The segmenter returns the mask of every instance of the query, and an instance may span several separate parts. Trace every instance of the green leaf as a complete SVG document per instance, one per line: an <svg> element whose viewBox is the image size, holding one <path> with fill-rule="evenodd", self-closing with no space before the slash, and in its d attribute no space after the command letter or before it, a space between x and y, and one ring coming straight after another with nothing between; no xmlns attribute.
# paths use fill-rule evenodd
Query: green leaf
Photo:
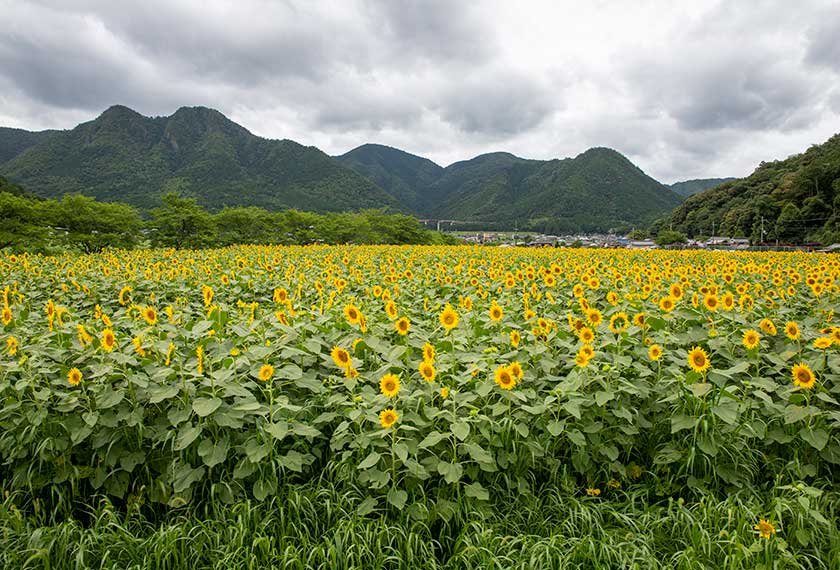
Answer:
<svg viewBox="0 0 840 570"><path fill-rule="evenodd" d="M794 404L786 406L784 416L785 424L795 423L804 419L810 415L810 411L808 407L795 405Z"/></svg>
<svg viewBox="0 0 840 570"><path fill-rule="evenodd" d="M613 392L604 391L600 391L595 393L595 401L598 406L601 407L611 400L614 399L615 395Z"/></svg>
<svg viewBox="0 0 840 570"><path fill-rule="evenodd" d="M459 440L464 441L468 437L470 432L470 428L469 424L463 421L459 421L452 424L450 430Z"/></svg>
<svg viewBox="0 0 840 570"><path fill-rule="evenodd" d="M377 465L381 456L378 452L373 451L358 465L358 469L363 470L368 469Z"/></svg>
<svg viewBox="0 0 840 570"><path fill-rule="evenodd" d="M564 431L565 427L565 421L553 421L548 424L547 428L550 434L555 437L560 435Z"/></svg>
<svg viewBox="0 0 840 570"><path fill-rule="evenodd" d="M726 423L732 425L736 423L739 413L737 401L727 399L725 400L721 400L720 403L712 408L713 413Z"/></svg>
<svg viewBox="0 0 840 570"><path fill-rule="evenodd" d="M124 395L124 391L116 391L112 389L110 385L106 385L102 392L96 396L96 402L98 409L107 409L115 406L123 400Z"/></svg>
<svg viewBox="0 0 840 570"><path fill-rule="evenodd" d="M829 439L829 435L825 430L821 429L812 430L807 428L804 428L800 430L799 434L802 439L819 451L823 450L827 444Z"/></svg>
<svg viewBox="0 0 840 570"><path fill-rule="evenodd" d="M199 436L202 430L200 426L192 426L192 424L184 424L179 430L175 445L175 450L178 451L185 449Z"/></svg>
<svg viewBox="0 0 840 570"><path fill-rule="evenodd" d="M468 453L473 460L479 463L488 464L495 464L493 456L480 446L473 443L469 443L464 445Z"/></svg>
<svg viewBox="0 0 840 570"><path fill-rule="evenodd" d="M680 414L678 414L671 417L671 434L676 433L682 430L690 429L694 429L697 423L697 418Z"/></svg>
<svg viewBox="0 0 840 570"><path fill-rule="evenodd" d="M356 510L357 516L363 517L369 514L374 511L377 505L377 500L372 497L367 497L359 504Z"/></svg>
<svg viewBox="0 0 840 570"><path fill-rule="evenodd" d="M408 496L407 492L403 490L392 487L389 491L387 495L387 501L392 505L399 510L403 509L407 500Z"/></svg>
<svg viewBox="0 0 840 570"><path fill-rule="evenodd" d="M420 449L434 446L447 436L436 431L432 431L420 442L419 447Z"/></svg>
<svg viewBox="0 0 840 570"><path fill-rule="evenodd" d="M713 389L713 385L709 383L692 383L689 387L695 397L701 398L707 394Z"/></svg>
<svg viewBox="0 0 840 570"><path fill-rule="evenodd" d="M399 458L401 462L405 463L408 458L408 452L409 454L408 448L405 443L401 442L394 444L393 448L395 455Z"/></svg>
<svg viewBox="0 0 840 570"><path fill-rule="evenodd" d="M219 398L213 397L202 397L193 401L192 407L194 412L200 417L205 417L210 415L217 409L219 408L222 402Z"/></svg>
<svg viewBox="0 0 840 570"><path fill-rule="evenodd" d="M169 385L165 386L157 386L149 390L149 403L155 404L174 397L178 395L179 391L179 387L175 385Z"/></svg>
<svg viewBox="0 0 840 570"><path fill-rule="evenodd" d="M291 430L297 435L304 437L311 437L313 438L322 435L319 430L311 426L300 423L295 423Z"/></svg>
<svg viewBox="0 0 840 570"><path fill-rule="evenodd" d="M264 426L264 430L268 433L273 437L279 440L284 439L289 432L289 428L288 423L284 422L277 422L273 423L269 423Z"/></svg>
<svg viewBox="0 0 840 570"><path fill-rule="evenodd" d="M265 500L268 496L276 493L276 480L270 480L260 479L254 483L253 488L254 497L259 501Z"/></svg>
<svg viewBox="0 0 840 570"><path fill-rule="evenodd" d="M465 487L465 494L469 497L484 501L488 501L490 497L489 498L489 493L480 483L476 482Z"/></svg>
<svg viewBox="0 0 840 570"><path fill-rule="evenodd" d="M218 464L223 463L226 458L229 447L229 442L226 438L216 442L209 438L205 438L200 444L198 448L198 453L207 467L213 467Z"/></svg>
<svg viewBox="0 0 840 570"><path fill-rule="evenodd" d="M444 461L440 461L437 466L438 473L443 476L445 481L451 484L459 481L463 474L463 467L458 463L451 463Z"/></svg>

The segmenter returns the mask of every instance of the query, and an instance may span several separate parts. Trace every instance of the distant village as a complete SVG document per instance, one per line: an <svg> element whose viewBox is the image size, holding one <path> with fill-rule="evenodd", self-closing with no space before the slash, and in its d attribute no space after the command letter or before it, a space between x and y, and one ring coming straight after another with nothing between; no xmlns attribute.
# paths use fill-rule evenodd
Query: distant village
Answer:
<svg viewBox="0 0 840 570"><path fill-rule="evenodd" d="M840 253L840 244L835 244L825 247L814 245L756 244L751 244L749 239L724 236L713 236L699 240L689 239L686 243L658 246L653 239L635 240L628 237L612 234L547 235L542 234L507 232L461 232L460 236L466 243L504 247L570 247L593 248L617 248L642 250L665 249L700 249L742 251L774 250L779 251L816 251Z"/></svg>

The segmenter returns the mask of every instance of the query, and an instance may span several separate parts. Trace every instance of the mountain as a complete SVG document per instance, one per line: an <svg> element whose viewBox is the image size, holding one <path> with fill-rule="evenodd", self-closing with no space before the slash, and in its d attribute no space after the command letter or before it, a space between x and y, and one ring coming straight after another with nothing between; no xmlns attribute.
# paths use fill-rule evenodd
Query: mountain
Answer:
<svg viewBox="0 0 840 570"><path fill-rule="evenodd" d="M608 148L592 148L574 158L547 161L527 160L504 154L487 155L447 168L447 174L438 182L438 186L448 185L453 177L468 178L436 208L436 215L466 220L499 221L549 232L596 231L642 224L670 211L681 202L681 198L667 188L648 176L620 153Z"/></svg>
<svg viewBox="0 0 840 570"><path fill-rule="evenodd" d="M383 189L399 203L405 205L410 211L419 212L426 209L425 197L421 191L428 187L443 174L444 169L432 161L391 147L375 144L364 144L336 158L339 162L371 180Z"/></svg>
<svg viewBox="0 0 840 570"><path fill-rule="evenodd" d="M822 144L813 146L803 153L778 161L762 162L749 177L728 182L690 197L667 218L662 221L662 225L673 225L673 229L694 236L715 234L750 238L753 242L764 241L796 242L813 241L827 243L840 241L840 133Z"/></svg>
<svg viewBox="0 0 840 570"><path fill-rule="evenodd" d="M552 232L594 231L643 225L672 210L682 199L669 189L648 176L618 152L603 148L591 149L575 158L545 161L525 159L506 152L489 153L439 169L430 167L425 159L377 145L366 145L338 158L356 171L370 177L400 199L409 195L413 211L422 217L454 220L501 227L529 228ZM346 160L349 155L360 155L363 159ZM423 177L415 174L419 169Z"/></svg>
<svg viewBox="0 0 840 570"><path fill-rule="evenodd" d="M667 186L672 190L681 196L686 197L699 193L719 185L723 183L735 180L737 178L731 177L722 178L696 179L674 183Z"/></svg>
<svg viewBox="0 0 840 570"><path fill-rule="evenodd" d="M50 130L35 132L28 131L21 129L4 127L0 127L0 164L6 162L19 155L28 149L42 142L59 131Z"/></svg>
<svg viewBox="0 0 840 570"><path fill-rule="evenodd" d="M125 202L145 208L157 206L161 193L172 190L196 197L202 206L213 210L228 206L254 205L272 209L294 208L317 211L334 211L398 205L392 197L368 179L347 168L316 148L304 146L290 140L270 140L255 136L217 111L202 107L183 107L168 117L146 117L124 106L112 106L93 121L81 124L72 130L53 133L0 166L0 173L34 193L46 197L57 197L70 192L79 192L101 200Z"/></svg>

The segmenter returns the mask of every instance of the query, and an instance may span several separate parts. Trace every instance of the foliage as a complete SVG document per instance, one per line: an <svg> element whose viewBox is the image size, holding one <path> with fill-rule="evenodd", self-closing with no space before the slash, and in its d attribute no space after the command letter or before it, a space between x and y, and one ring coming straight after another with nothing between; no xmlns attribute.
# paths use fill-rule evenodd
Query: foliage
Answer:
<svg viewBox="0 0 840 570"><path fill-rule="evenodd" d="M669 185L669 188L682 197L687 197L702 192L715 187L723 183L737 180L733 177L725 178L696 179L678 182Z"/></svg>
<svg viewBox="0 0 840 570"><path fill-rule="evenodd" d="M33 132L20 129L4 127L0 127L0 164L4 163L21 154L28 149L42 142L58 131L47 131Z"/></svg>
<svg viewBox="0 0 840 570"><path fill-rule="evenodd" d="M471 545L485 545L494 556L561 556L576 561L622 555L628 531L639 535L638 563L667 551L673 568L725 559L730 567L802 563L795 551L830 569L837 560L837 466L840 462L840 327L837 318L840 266L831 255L806 254L365 246L244 246L210 250L111 250L95 255L0 256L3 320L0 336L0 483L10 494L0 512L4 559L57 556L51 545L82 535L99 551L105 543L72 523L61 522L90 496L105 495L138 518L125 521L133 532L95 526L142 558L136 535L155 543L160 536L138 516L167 517L170 508L191 511L176 534L205 523L215 535L230 520L260 521L282 503L294 513L319 513L302 526L270 515L272 529L306 527L293 536L322 545L332 514L366 531L351 540L360 546L377 535L370 514L397 516L415 547L432 527L457 541L431 546L434 559L458 567L483 562ZM544 539L528 534L507 549L505 536L517 536L534 521L543 521ZM781 536L760 539L750 530L762 520L770 520ZM379 548L361 550L352 566L374 565ZM487 512L490 536L463 527ZM578 542L595 531L597 550ZM175 546L161 543L165 556L179 556ZM260 550L287 554L298 560L301 550ZM553 531L570 515L576 524ZM683 502L656 505L677 495ZM240 532L256 532L250 521Z"/></svg>
<svg viewBox="0 0 840 570"><path fill-rule="evenodd" d="M14 251L49 251L53 249L78 249L85 252L98 252L108 247L132 247L136 244L141 222L139 215L132 207L123 204L101 203L91 198L79 195L67 195L61 200L37 200L0 191L0 249L8 248Z"/></svg>
<svg viewBox="0 0 840 570"><path fill-rule="evenodd" d="M182 108L169 117L145 117L125 107L114 105L94 120L67 131L56 132L0 166L0 172L39 195L46 197L59 197L67 193L81 193L105 201L125 202L143 208L153 208L165 193L174 192L195 197L204 209L217 210L229 205L244 206L253 205L273 209L302 208L319 211L336 211L396 205L390 196L370 181L343 166L319 150L287 140L270 140L257 137L216 111L202 107Z"/></svg>
<svg viewBox="0 0 840 570"><path fill-rule="evenodd" d="M659 225L671 225L690 236L711 235L714 229L714 234L749 238L752 242L775 241L797 243L817 241L826 244L840 241L840 135L836 135L821 145L815 145L803 153L780 161L764 162L749 177L728 182L702 193L690 197Z"/></svg>
<svg viewBox="0 0 840 570"><path fill-rule="evenodd" d="M390 147L373 144L365 144L335 158L340 162L376 183L393 197L397 202L413 212L422 213L427 209L427 200L424 194L426 189L434 183L444 173L444 169L430 160Z"/></svg>
<svg viewBox="0 0 840 570"><path fill-rule="evenodd" d="M655 239L655 243L660 246L687 243L686 235L681 232L664 229L658 233Z"/></svg>

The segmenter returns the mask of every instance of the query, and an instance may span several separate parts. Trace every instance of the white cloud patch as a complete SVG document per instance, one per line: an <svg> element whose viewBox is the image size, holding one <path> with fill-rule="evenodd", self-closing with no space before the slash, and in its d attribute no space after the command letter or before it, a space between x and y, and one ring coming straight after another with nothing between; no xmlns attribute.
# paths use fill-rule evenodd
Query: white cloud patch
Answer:
<svg viewBox="0 0 840 570"><path fill-rule="evenodd" d="M624 153L648 173L665 182L690 178L749 174L758 162L786 156L832 135L840 117L840 8L829 0L804 0L792 11L785 2L720 0L714 3L658 0L636 3L548 1L523 4L494 0L467 3L436 0L261 1L148 0L132 4L100 0L30 1L0 0L5 29L0 38L0 124L32 129L69 128L119 102L148 115L171 114L179 106L203 105L216 108L260 136L293 139L337 155L366 142L389 144L446 164L498 149L533 158L573 156L592 146L610 146Z"/></svg>

